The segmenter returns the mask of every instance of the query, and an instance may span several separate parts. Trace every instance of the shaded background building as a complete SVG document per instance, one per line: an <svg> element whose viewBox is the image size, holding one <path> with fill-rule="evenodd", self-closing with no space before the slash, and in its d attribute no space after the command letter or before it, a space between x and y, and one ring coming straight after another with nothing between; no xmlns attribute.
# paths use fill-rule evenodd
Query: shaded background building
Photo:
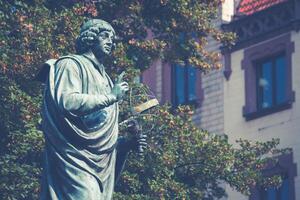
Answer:
<svg viewBox="0 0 300 200"><path fill-rule="evenodd" d="M300 180L299 176L300 166L300 46L300 0L225 0L220 9L220 19L216 20L216 24L226 30L235 31L238 37L235 45L231 48L222 47L210 40L207 50L219 50L223 56L223 70L215 71L205 74L188 66L184 68L158 60L143 74L142 81L150 87L162 103L171 103L175 106L179 104L192 104L196 106L196 111L194 115L194 122L201 128L217 134L227 134L231 143L235 145L235 141L240 138L254 140L266 141L276 137L280 139L280 147L292 147L293 153L279 158L279 162L277 166L264 172L265 175L280 174L284 179L281 188L268 188L254 187L250 197L246 197L224 185L228 193L228 199L235 200L251 199L256 200L300 200Z"/></svg>

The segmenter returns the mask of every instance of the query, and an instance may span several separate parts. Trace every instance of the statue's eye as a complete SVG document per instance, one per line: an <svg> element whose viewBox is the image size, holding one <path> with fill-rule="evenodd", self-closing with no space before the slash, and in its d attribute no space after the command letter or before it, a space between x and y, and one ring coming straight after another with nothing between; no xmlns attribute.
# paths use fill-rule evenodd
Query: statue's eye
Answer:
<svg viewBox="0 0 300 200"><path fill-rule="evenodd" d="M114 34L112 32L106 31L104 31L100 33L99 36L100 38L104 40L104 39L108 39L109 37L113 42L114 38Z"/></svg>
<svg viewBox="0 0 300 200"><path fill-rule="evenodd" d="M99 34L99 38L100 37L104 39L109 37L109 34L106 32L102 32Z"/></svg>

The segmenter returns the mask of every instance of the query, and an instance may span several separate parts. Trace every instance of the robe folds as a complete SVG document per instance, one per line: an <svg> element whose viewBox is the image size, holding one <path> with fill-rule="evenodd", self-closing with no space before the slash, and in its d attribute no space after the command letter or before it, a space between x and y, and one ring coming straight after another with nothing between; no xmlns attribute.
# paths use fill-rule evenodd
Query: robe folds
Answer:
<svg viewBox="0 0 300 200"><path fill-rule="evenodd" d="M55 60L50 60L47 62L49 69L49 74L44 93L44 99L42 109L42 127L45 138L45 144L44 166L42 178L42 190L40 198L42 200L111 200L114 186L116 154L115 148L118 136L118 105L115 99L111 94L113 83L105 71L103 65L98 65L86 55L71 55Z"/></svg>

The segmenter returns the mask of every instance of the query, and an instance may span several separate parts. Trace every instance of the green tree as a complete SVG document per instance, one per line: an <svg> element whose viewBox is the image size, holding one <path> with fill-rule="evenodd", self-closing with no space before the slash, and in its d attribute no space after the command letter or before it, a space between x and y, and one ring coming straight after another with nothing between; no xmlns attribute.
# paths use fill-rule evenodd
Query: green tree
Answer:
<svg viewBox="0 0 300 200"><path fill-rule="evenodd" d="M144 94L139 96L134 96L134 101L143 101L147 96L147 89L139 84L134 84L133 79L149 66L153 60L159 58L165 61L180 63L187 62L205 72L220 69L219 54L215 52L208 52L204 49L209 36L226 45L231 44L235 34L220 32L213 22L218 16L218 10L221 0L116 0L88 1L63 0L2 0L0 4L0 163L0 199L38 199L44 140L39 127L40 120L39 109L41 104L43 86L33 80L40 68L41 64L50 58L55 58L70 53L74 53L74 42L79 30L80 25L86 18L99 17L112 23L121 39L113 55L113 59L106 61L112 76L124 70L128 73L126 78L134 89L134 94ZM236 149L229 144L226 136L217 136L195 127L191 119L194 110L186 106L180 107L171 114L169 106L165 105L154 109L155 115L147 115L139 119L144 126L153 128L149 135L149 148L144 158L138 158L132 154L120 181L116 188L115 199L213 199L223 197L226 193L219 183L227 183L237 190L249 195L250 188L258 184L280 184L280 177L273 177L267 181L262 178L261 170L273 161L272 154L280 152L276 148L279 141L275 140L263 143L239 140L240 148ZM121 105L121 121L130 115L129 99Z"/></svg>

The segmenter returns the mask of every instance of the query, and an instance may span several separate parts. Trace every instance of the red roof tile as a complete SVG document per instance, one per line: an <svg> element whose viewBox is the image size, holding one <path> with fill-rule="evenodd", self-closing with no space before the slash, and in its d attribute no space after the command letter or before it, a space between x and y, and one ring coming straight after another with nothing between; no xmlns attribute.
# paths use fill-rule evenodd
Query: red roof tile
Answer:
<svg viewBox="0 0 300 200"><path fill-rule="evenodd" d="M245 15L249 15L259 11L263 10L279 3L287 1L288 0L241 0L238 7L237 8L237 13Z"/></svg>

